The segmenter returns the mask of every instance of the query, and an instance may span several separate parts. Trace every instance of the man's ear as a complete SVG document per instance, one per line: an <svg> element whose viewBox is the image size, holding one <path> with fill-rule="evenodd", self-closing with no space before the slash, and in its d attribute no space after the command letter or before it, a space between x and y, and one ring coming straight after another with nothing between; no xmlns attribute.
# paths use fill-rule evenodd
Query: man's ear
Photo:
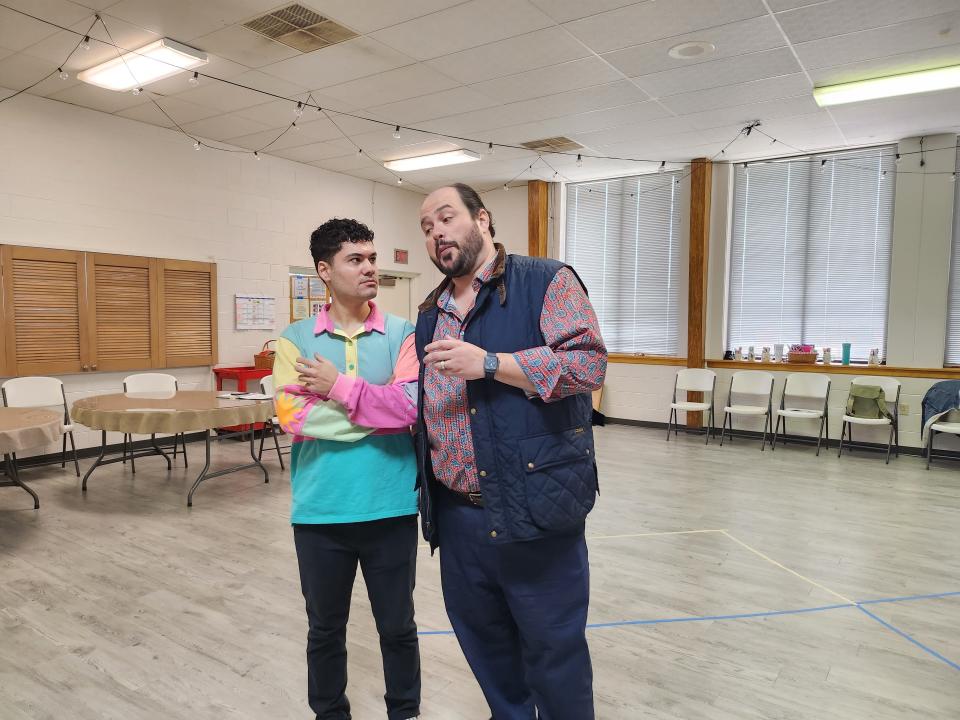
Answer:
<svg viewBox="0 0 960 720"><path fill-rule="evenodd" d="M490 217L486 209L480 209L477 214L476 221L480 227L481 231L485 231L489 232L490 222Z"/></svg>
<svg viewBox="0 0 960 720"><path fill-rule="evenodd" d="M318 275L324 282L329 285L331 277L332 269L331 265L325 261L319 261L316 267Z"/></svg>

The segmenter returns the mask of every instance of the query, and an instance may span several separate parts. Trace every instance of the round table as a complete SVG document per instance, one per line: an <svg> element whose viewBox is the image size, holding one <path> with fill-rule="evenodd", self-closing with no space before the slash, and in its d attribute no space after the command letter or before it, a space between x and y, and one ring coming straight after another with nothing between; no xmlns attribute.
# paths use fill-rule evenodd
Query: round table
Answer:
<svg viewBox="0 0 960 720"><path fill-rule="evenodd" d="M0 452L3 456L7 480L0 482L0 487L21 487L34 498L34 509L39 509L39 500L37 494L20 479L15 462L12 457L17 451L52 443L60 439L63 433L63 414L52 410L35 408L0 407Z"/></svg>
<svg viewBox="0 0 960 720"><path fill-rule="evenodd" d="M88 470L82 481L82 490L86 491L88 479L94 470L101 465L158 454L165 458L170 469L170 460L153 441L153 450L130 454L108 460L103 459L107 450L107 431L154 436L158 433L176 434L193 431L203 431L205 438L206 464L187 495L187 505L192 507L192 498L200 483L207 479L258 466L263 473L265 482L269 482L268 470L261 464L255 452L253 423L269 421L274 415L273 400L247 400L229 397L218 391L179 391L175 393L120 393L94 396L75 401L71 410L74 421L102 432L101 452L93 466ZM250 424L250 451L253 462L209 473L211 454L211 432L214 428ZM232 436L246 433L231 433Z"/></svg>

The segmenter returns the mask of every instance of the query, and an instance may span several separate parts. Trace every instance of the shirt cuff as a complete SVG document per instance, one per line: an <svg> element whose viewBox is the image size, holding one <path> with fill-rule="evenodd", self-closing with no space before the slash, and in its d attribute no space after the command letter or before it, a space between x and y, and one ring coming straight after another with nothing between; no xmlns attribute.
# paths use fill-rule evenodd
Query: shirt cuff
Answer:
<svg viewBox="0 0 960 720"><path fill-rule="evenodd" d="M553 351L548 347L542 347L532 348L514 353L513 357L527 378L533 385L538 396L544 400L548 399L551 395L560 378L561 366Z"/></svg>
<svg viewBox="0 0 960 720"><path fill-rule="evenodd" d="M345 375L340 373L329 393L328 397L344 407L347 407L350 399L356 387L358 378Z"/></svg>

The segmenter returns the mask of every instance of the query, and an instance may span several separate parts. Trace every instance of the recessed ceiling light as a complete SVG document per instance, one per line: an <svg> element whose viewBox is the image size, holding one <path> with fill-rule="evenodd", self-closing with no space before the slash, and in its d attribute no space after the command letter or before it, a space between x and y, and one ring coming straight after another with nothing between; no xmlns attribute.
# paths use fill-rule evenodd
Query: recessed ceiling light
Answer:
<svg viewBox="0 0 960 720"><path fill-rule="evenodd" d="M480 160L480 155L469 150L460 149L456 150L408 158L392 160L383 163L386 168L396 171L407 171L438 167Z"/></svg>
<svg viewBox="0 0 960 720"><path fill-rule="evenodd" d="M165 78L203 65L208 62L207 54L166 38L162 38L147 45L101 64L78 73L77 78L85 82L116 91L123 91L141 87Z"/></svg>
<svg viewBox="0 0 960 720"><path fill-rule="evenodd" d="M713 53L716 49L715 45L711 43L702 41L693 41L679 44L674 46L669 49L668 54L671 57L682 60L691 59Z"/></svg>

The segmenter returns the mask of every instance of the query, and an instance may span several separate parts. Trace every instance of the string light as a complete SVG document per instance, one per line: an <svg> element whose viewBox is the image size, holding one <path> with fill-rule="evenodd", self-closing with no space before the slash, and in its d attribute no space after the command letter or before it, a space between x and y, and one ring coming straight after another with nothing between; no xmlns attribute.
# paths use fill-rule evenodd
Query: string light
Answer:
<svg viewBox="0 0 960 720"><path fill-rule="evenodd" d="M827 159L822 159L821 162L820 169L820 173L823 174L827 163Z"/></svg>
<svg viewBox="0 0 960 720"><path fill-rule="evenodd" d="M743 169L745 174L749 176L749 165L746 161L743 164Z"/></svg>
<svg viewBox="0 0 960 720"><path fill-rule="evenodd" d="M396 125L392 134L393 139L400 139L401 136L400 131L400 126Z"/></svg>
<svg viewBox="0 0 960 720"><path fill-rule="evenodd" d="M195 150L199 151L201 148L201 144L199 140L196 140L193 145L194 150Z"/></svg>
<svg viewBox="0 0 960 720"><path fill-rule="evenodd" d="M953 172L949 178L950 182L955 182L956 180L956 172Z"/></svg>
<svg viewBox="0 0 960 720"><path fill-rule="evenodd" d="M487 155L493 155L495 151L494 147L492 142L488 142L488 146L486 152Z"/></svg>
<svg viewBox="0 0 960 720"><path fill-rule="evenodd" d="M885 179L887 175L887 171L885 170L883 170L881 174L881 180L883 180Z"/></svg>
<svg viewBox="0 0 960 720"><path fill-rule="evenodd" d="M60 67L58 67L59 77L61 80L65 80L69 79L69 74Z"/></svg>
<svg viewBox="0 0 960 720"><path fill-rule="evenodd" d="M895 154L895 163L900 166L901 160L901 156L899 152Z"/></svg>
<svg viewBox="0 0 960 720"><path fill-rule="evenodd" d="M402 177L397 177L396 181L398 185L402 184L403 180Z"/></svg>
<svg viewBox="0 0 960 720"><path fill-rule="evenodd" d="M657 172L661 174L665 172L666 166L666 161L661 161L660 165Z"/></svg>
<svg viewBox="0 0 960 720"><path fill-rule="evenodd" d="M303 103L300 101L298 101L294 113L295 117L298 118L302 116L303 110Z"/></svg>
<svg viewBox="0 0 960 720"><path fill-rule="evenodd" d="M84 36L84 39L81 45L82 49L86 51L89 51L91 46L90 43L90 37L87 35L88 36Z"/></svg>
<svg viewBox="0 0 960 720"><path fill-rule="evenodd" d="M509 186L508 184L504 184L503 187L504 192L508 192L509 190Z"/></svg>
<svg viewBox="0 0 960 720"><path fill-rule="evenodd" d="M577 156L576 165L578 168L582 168L583 164L582 156L583 155L579 154Z"/></svg>
<svg viewBox="0 0 960 720"><path fill-rule="evenodd" d="M292 121L291 128L292 130L297 131L299 130L299 126L298 128L296 121L294 121L293 123Z"/></svg>
<svg viewBox="0 0 960 720"><path fill-rule="evenodd" d="M359 147L357 147L356 153L358 157L359 157L363 155L363 149Z"/></svg>
<svg viewBox="0 0 960 720"><path fill-rule="evenodd" d="M188 84L194 87L199 85L199 75L196 70L188 80Z"/></svg>
<svg viewBox="0 0 960 720"><path fill-rule="evenodd" d="M255 159L259 161L261 158L258 151L254 151L253 154L255 158Z"/></svg>

